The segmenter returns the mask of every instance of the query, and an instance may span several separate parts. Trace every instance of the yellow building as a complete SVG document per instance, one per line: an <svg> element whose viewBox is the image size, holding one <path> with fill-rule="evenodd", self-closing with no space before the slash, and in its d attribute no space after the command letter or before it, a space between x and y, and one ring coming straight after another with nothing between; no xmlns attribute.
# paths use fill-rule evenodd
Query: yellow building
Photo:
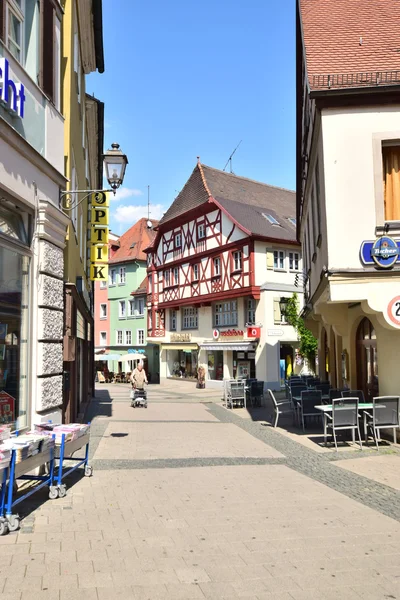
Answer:
<svg viewBox="0 0 400 600"><path fill-rule="evenodd" d="M85 94L85 75L95 71L104 72L102 28L102 0L63 0L64 15L62 26L62 112L65 118L64 152L65 158L65 175L68 181L67 190L102 189L103 124L104 104ZM94 352L93 329L93 288L87 272L88 254L88 212L90 208L90 197L85 200L85 192L70 195L71 205L66 212L70 217L64 260L65 311L64 316L64 378L63 417L66 422L74 421L84 410L93 393L93 360ZM69 201L65 198L64 205Z"/></svg>

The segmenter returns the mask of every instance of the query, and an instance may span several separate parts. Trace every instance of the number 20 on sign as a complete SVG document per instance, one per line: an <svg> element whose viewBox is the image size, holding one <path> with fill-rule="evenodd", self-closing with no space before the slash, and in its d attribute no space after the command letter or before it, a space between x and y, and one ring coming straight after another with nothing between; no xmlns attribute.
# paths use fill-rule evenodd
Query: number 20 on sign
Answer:
<svg viewBox="0 0 400 600"><path fill-rule="evenodd" d="M394 327L400 328L400 296L395 296L389 303L387 307L387 314L385 315L387 319L390 324L396 326Z"/></svg>

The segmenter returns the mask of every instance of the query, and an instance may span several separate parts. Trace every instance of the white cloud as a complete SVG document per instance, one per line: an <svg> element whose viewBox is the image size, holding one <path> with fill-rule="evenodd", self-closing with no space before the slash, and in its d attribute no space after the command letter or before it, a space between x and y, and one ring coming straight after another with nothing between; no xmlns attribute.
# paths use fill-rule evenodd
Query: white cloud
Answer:
<svg viewBox="0 0 400 600"><path fill-rule="evenodd" d="M122 205L111 211L111 216L117 223L125 223L127 228L137 222L140 218L147 217L147 206L139 205ZM160 204L155 205L151 204L150 207L150 218L153 219L159 220L166 211L166 207Z"/></svg>
<svg viewBox="0 0 400 600"><path fill-rule="evenodd" d="M110 194L110 199L113 201L120 201L120 200L129 198L134 197L138 197L143 195L143 192L141 190L132 188L122 187L116 191L116 195L114 197L114 194Z"/></svg>

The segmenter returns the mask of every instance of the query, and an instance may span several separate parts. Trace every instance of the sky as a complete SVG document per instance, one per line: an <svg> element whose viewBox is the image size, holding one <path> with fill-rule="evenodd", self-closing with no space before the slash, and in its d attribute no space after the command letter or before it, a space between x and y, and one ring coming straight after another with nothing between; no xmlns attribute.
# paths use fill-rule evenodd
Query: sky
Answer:
<svg viewBox="0 0 400 600"><path fill-rule="evenodd" d="M105 150L117 141L129 160L123 186L112 201L110 208L110 229L120 235L140 218L147 215L147 192L150 185L150 218L158 219L167 210L191 174L199 155L202 163L222 170L236 146L241 143L233 158L232 169L235 174L289 189L295 189L295 0L201 0L103 0L103 15L105 72L87 76L86 90L105 103Z"/></svg>

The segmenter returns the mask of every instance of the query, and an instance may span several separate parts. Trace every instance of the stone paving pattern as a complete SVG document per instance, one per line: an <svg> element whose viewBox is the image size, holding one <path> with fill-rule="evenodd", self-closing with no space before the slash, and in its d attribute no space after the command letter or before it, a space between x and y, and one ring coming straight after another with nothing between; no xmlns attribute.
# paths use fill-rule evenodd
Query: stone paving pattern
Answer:
<svg viewBox="0 0 400 600"><path fill-rule="evenodd" d="M263 421L250 421L216 404L197 404L197 396L189 391L179 395L184 421L177 419L177 406L171 407L172 424L162 415L166 405L161 387L149 386L150 407L139 416L135 409L129 413L124 388L108 388L115 401L108 401L105 387L90 410L101 415L92 421L92 450L93 478L72 477L66 498L48 502L43 494L26 507L21 531L0 539L0 600L148 599L153 600L248 598L255 600L361 599L400 599L400 492L390 485L392 475L387 473L387 485L340 467L364 461L393 462L394 455L349 452L338 461L334 454L318 453L273 430ZM154 443L163 427L169 432L157 446L157 459L144 456L142 449L133 442L134 434ZM179 445L171 436L179 435L181 452L176 456ZM197 440L200 456L192 456ZM106 444L107 458L102 456Z"/></svg>

